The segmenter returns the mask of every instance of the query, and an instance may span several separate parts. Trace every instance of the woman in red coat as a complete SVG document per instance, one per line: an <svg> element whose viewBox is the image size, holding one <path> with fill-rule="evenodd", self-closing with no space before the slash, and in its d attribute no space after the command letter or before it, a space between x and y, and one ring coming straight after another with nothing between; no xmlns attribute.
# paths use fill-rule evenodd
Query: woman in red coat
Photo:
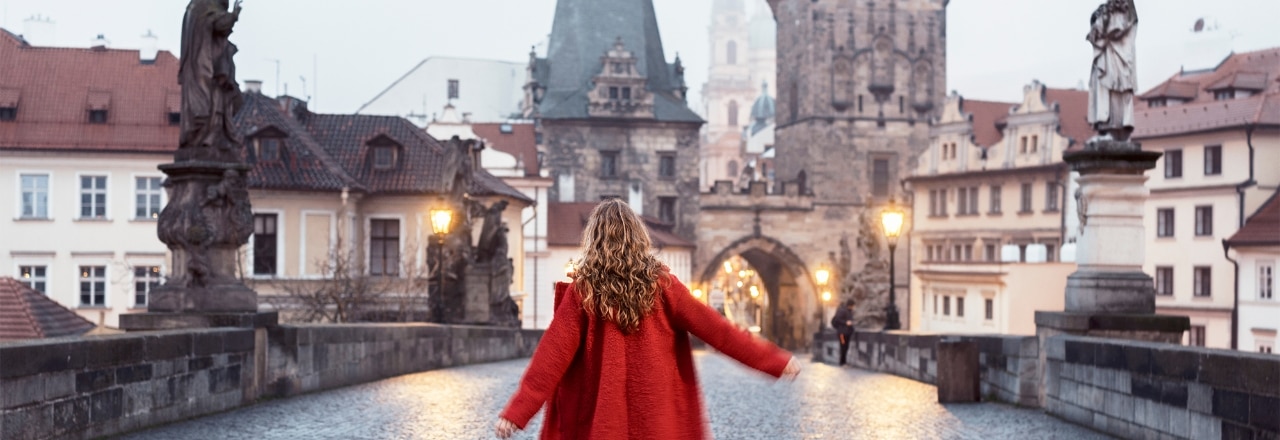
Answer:
<svg viewBox="0 0 1280 440"><path fill-rule="evenodd" d="M651 253L650 240L641 219L624 203L616 199L603 202L594 209L584 232L582 256L571 284L557 283L554 320L544 334L517 391L500 416L495 433L505 439L524 426L547 403L541 439L702 439L710 437L690 348L689 332L741 363L776 377L795 378L800 366L789 353L736 328L709 307L692 298L688 290Z"/></svg>

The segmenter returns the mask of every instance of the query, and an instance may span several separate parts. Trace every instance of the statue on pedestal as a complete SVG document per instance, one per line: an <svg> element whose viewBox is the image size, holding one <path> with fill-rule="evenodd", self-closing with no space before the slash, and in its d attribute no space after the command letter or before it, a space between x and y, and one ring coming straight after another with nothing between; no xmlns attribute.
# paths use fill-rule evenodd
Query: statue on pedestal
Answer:
<svg viewBox="0 0 1280 440"><path fill-rule="evenodd" d="M234 162L239 160L239 138L232 124L232 119L244 103L236 78L233 58L238 48L227 40L241 12L240 0L236 1L233 11L227 12L228 0L192 0L187 8L183 23L179 82L182 88L182 102L180 119L181 135L179 143L179 160L216 160Z"/></svg>
<svg viewBox="0 0 1280 440"><path fill-rule="evenodd" d="M1136 85L1136 40L1138 19L1133 0L1108 0L1097 8L1091 18L1091 29L1086 38L1094 48L1094 53L1089 84L1088 121L1102 137L1109 137L1117 141L1126 141L1133 130L1133 110Z"/></svg>

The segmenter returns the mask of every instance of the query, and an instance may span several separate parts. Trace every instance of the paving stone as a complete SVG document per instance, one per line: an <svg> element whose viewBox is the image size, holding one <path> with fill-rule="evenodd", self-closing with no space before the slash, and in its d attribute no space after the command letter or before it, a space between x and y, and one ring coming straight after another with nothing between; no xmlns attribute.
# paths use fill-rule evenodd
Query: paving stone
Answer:
<svg viewBox="0 0 1280 440"><path fill-rule="evenodd" d="M695 356L714 437L723 439L798 438L878 439L891 438L994 439L1002 438L1069 439L1107 439L1106 435L1048 416L1040 410L1018 408L1001 404L937 404L936 387L896 376L819 364L806 364L800 378L792 383L777 383L718 354L701 353ZM434 438L492 438L492 426L504 404L515 389L528 361L518 360L423 372L324 392L270 401L225 413L169 425L123 437L129 440L204 438L258 440L309 438L327 439ZM517 439L535 439L542 420L539 414ZM1064 401L1059 404L1082 415L1091 413ZM232 399L236 392L210 397Z"/></svg>

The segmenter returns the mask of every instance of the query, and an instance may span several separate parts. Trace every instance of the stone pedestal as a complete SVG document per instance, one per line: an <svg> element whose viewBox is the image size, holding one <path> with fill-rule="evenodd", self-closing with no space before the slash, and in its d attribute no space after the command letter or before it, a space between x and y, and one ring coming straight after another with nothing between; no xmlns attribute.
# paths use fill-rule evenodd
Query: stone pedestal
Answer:
<svg viewBox="0 0 1280 440"><path fill-rule="evenodd" d="M490 320L490 303L491 289L490 282L493 275L493 269L489 264L469 264L466 268L466 278L463 302L463 322L471 324L487 324Z"/></svg>

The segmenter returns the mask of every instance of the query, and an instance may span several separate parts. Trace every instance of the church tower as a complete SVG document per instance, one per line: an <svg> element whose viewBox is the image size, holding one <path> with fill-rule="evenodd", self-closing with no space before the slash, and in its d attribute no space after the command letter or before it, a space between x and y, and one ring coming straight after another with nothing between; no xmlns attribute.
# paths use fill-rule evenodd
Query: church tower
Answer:
<svg viewBox="0 0 1280 440"><path fill-rule="evenodd" d="M767 4L762 0L755 0L754 12L749 19L745 0L714 0L709 28L710 60L707 83L702 88L703 112L707 120L703 138L702 185L704 190L718 180L737 181L746 161L744 154L744 130L753 123L750 115L752 104L761 96L762 84L774 82L775 74L774 25Z"/></svg>
<svg viewBox="0 0 1280 440"><path fill-rule="evenodd" d="M699 131L704 121L687 106L683 66L678 57L672 63L666 60L651 0L558 0L546 58L530 54L523 113L537 121L545 154L544 167L549 170L555 183L548 193L553 201L594 203L606 198L622 198L638 212L671 225L673 233L692 241L699 210L698 191Z"/></svg>

